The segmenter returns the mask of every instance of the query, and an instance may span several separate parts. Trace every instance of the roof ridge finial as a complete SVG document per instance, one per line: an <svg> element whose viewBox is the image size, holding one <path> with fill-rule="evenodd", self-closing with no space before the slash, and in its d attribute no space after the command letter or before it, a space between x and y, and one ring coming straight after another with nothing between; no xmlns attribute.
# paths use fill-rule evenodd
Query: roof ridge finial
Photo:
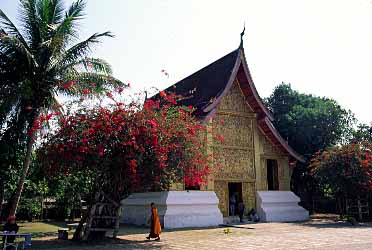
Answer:
<svg viewBox="0 0 372 250"><path fill-rule="evenodd" d="M239 48L240 46L242 49L243 45L243 37L245 33L245 20L244 22L244 26L243 30L240 35L241 39Z"/></svg>

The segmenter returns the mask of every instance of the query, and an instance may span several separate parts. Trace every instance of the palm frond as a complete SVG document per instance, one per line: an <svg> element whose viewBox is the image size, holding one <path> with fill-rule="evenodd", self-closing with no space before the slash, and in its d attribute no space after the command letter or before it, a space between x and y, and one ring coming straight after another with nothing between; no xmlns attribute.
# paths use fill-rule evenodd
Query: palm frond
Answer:
<svg viewBox="0 0 372 250"><path fill-rule="evenodd" d="M103 94L117 87L126 85L112 76L112 70L109 64L103 60L90 57L93 45L99 43L103 37L112 37L111 32L96 33L85 40L74 45L70 46L78 36L78 21L85 16L86 0L77 0L65 11L62 6L63 0L20 0L21 4L20 15L21 29L20 33L12 22L1 11L0 19L0 130L8 133L12 130L27 136L27 129L37 113L50 108L56 101L55 94L63 93L67 95L79 97L87 92L97 94Z"/></svg>
<svg viewBox="0 0 372 250"><path fill-rule="evenodd" d="M25 47L29 47L28 46L25 40L22 35L14 24L0 8L0 29L3 31L0 33L5 33L9 35L15 36L22 42Z"/></svg>
<svg viewBox="0 0 372 250"><path fill-rule="evenodd" d="M59 23L63 20L64 14L64 4L62 0L51 0L51 9L50 13L51 17L50 19L50 23Z"/></svg>
<svg viewBox="0 0 372 250"><path fill-rule="evenodd" d="M69 9L66 14L66 16L71 16L75 18L76 19L82 18L85 15L84 10L86 8L86 4L85 0L77 0L76 2L72 3L72 4L69 8Z"/></svg>
<svg viewBox="0 0 372 250"><path fill-rule="evenodd" d="M57 89L57 91L67 95L74 96L79 96L84 93L84 90L88 89L92 93L100 95L100 94L104 94L108 91L110 91L118 87L126 87L126 84L115 78L104 74L99 74L87 72L77 72L77 73L66 76L63 82L65 83L73 81L74 84L68 88L64 88L65 84L61 84Z"/></svg>
<svg viewBox="0 0 372 250"><path fill-rule="evenodd" d="M36 2L37 12L39 14L41 21L48 25L59 23L63 20L64 14L64 10L63 1L61 0L40 0Z"/></svg>
<svg viewBox="0 0 372 250"><path fill-rule="evenodd" d="M6 36L0 36L0 52L1 50L3 55L10 55L16 52L18 56L23 56L26 60L31 68L31 66L37 66L37 62L36 62L32 53L24 45L18 38L13 36L13 37L5 35ZM17 58L20 59L22 58Z"/></svg>
<svg viewBox="0 0 372 250"><path fill-rule="evenodd" d="M95 58L87 58L81 62L84 67L85 71L90 72L98 73L108 75L108 76L112 75L113 72L110 64L104 60L103 59Z"/></svg>
<svg viewBox="0 0 372 250"><path fill-rule="evenodd" d="M64 19L57 28L56 30L55 37L59 38L64 37L70 36L76 38L78 38L78 33L76 29L77 21L81 19L85 16L84 10L86 6L86 2L83 0L77 0L76 2L72 3L65 15Z"/></svg>
<svg viewBox="0 0 372 250"><path fill-rule="evenodd" d="M95 58L84 58L84 59L73 62L63 66L63 67L59 69L59 72L63 72L68 71L72 69L75 69L77 73L78 72L88 72L107 75L108 76L112 75L113 72L110 64L104 60L103 59Z"/></svg>
<svg viewBox="0 0 372 250"><path fill-rule="evenodd" d="M0 129L5 126L5 124L9 118L9 117L13 115L14 111L14 109L17 105L18 102L19 104L19 97L14 95L7 95L4 99L3 97L0 103Z"/></svg>
<svg viewBox="0 0 372 250"><path fill-rule="evenodd" d="M41 33L41 36L45 38L48 32L48 27L50 15L49 16L50 6L50 1L48 0L40 0L36 2L36 11L38 15L39 19L39 29Z"/></svg>
<svg viewBox="0 0 372 250"><path fill-rule="evenodd" d="M36 7L36 1L38 0L20 0L21 7L20 10L20 17L22 25L27 35L26 39L29 41L31 49L36 51L38 47L42 40L40 31L39 27L40 19L37 14Z"/></svg>
<svg viewBox="0 0 372 250"><path fill-rule="evenodd" d="M50 50L54 55L59 53L64 50L67 45L73 40L78 38L77 21L83 18L84 14L84 9L86 5L85 1L79 0L71 5L69 9L66 13L64 19L57 25L50 26L50 37L47 38L50 40Z"/></svg>
<svg viewBox="0 0 372 250"><path fill-rule="evenodd" d="M105 32L103 33L96 33L90 36L90 37L83 41L78 43L70 48L65 52L59 56L59 60L58 58L55 62L52 62L51 68L58 67L60 67L62 70L67 67L70 67L70 65L75 65L77 61L81 61L91 53L92 47L95 44L97 44L101 42L101 38L106 37L113 37L113 34L110 32Z"/></svg>

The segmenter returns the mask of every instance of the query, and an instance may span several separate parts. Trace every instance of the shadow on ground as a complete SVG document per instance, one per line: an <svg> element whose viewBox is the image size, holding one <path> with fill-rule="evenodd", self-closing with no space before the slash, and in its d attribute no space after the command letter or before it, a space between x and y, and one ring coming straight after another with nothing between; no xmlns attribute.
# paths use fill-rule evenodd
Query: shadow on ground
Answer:
<svg viewBox="0 0 372 250"><path fill-rule="evenodd" d="M325 228L349 228L353 229L353 228L357 229L364 228L372 228L372 223L368 222L369 223L360 223L356 225L352 225L351 223L344 221L339 221L335 222L331 221L332 222L322 221L319 222L315 221L311 221L309 222L305 222L300 224L307 227L318 228L320 229Z"/></svg>
<svg viewBox="0 0 372 250"><path fill-rule="evenodd" d="M141 234L148 234L150 229L147 227L131 225L121 224L120 227L118 234L120 236L130 235ZM212 229L230 227L235 227L239 228L241 226L237 225L222 225L218 227L205 227L189 228L169 229L162 229L162 232L171 232L190 231L196 231L201 230ZM248 229L252 229L254 228L250 228Z"/></svg>
<svg viewBox="0 0 372 250"><path fill-rule="evenodd" d="M100 250L110 250L133 249L161 249L166 245L162 242L152 241L145 240L141 241L135 241L120 239L106 239L105 241L95 242L76 242L69 240L65 241L54 239L50 240L34 240L32 243L32 248L40 250Z"/></svg>

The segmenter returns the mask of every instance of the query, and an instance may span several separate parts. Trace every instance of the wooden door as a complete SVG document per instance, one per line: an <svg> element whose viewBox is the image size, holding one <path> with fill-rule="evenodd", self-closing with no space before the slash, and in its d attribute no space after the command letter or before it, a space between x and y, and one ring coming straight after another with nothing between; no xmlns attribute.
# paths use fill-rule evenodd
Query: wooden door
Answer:
<svg viewBox="0 0 372 250"><path fill-rule="evenodd" d="M278 169L278 165L277 160L269 159L267 161L267 182L268 190L279 190L279 182Z"/></svg>

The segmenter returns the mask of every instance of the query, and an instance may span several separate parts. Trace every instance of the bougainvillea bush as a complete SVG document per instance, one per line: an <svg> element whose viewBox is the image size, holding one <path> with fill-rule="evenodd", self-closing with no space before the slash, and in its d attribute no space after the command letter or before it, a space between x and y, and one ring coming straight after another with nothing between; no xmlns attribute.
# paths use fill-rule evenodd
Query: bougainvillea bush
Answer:
<svg viewBox="0 0 372 250"><path fill-rule="evenodd" d="M204 149L205 135L206 127L193 117L193 107L177 106L177 96L160 92L158 100L147 99L143 105L133 102L126 104L117 102L111 93L107 94L114 104L105 106L99 105L88 108L78 108L73 114L62 118L59 122L59 129L48 138L38 153L39 160L47 171L51 174L62 174L66 175L84 172L92 176L94 184L92 192L103 191L116 200L136 191L159 191L169 189L170 185L175 182L183 183L187 186L202 185L205 181L209 171L208 165L211 159Z"/></svg>
<svg viewBox="0 0 372 250"><path fill-rule="evenodd" d="M336 146L316 155L311 161L310 167L312 174L318 182L322 190L338 197L356 197L359 195L364 195L372 191L372 145L369 143L361 143L359 144L352 144L340 146Z"/></svg>

